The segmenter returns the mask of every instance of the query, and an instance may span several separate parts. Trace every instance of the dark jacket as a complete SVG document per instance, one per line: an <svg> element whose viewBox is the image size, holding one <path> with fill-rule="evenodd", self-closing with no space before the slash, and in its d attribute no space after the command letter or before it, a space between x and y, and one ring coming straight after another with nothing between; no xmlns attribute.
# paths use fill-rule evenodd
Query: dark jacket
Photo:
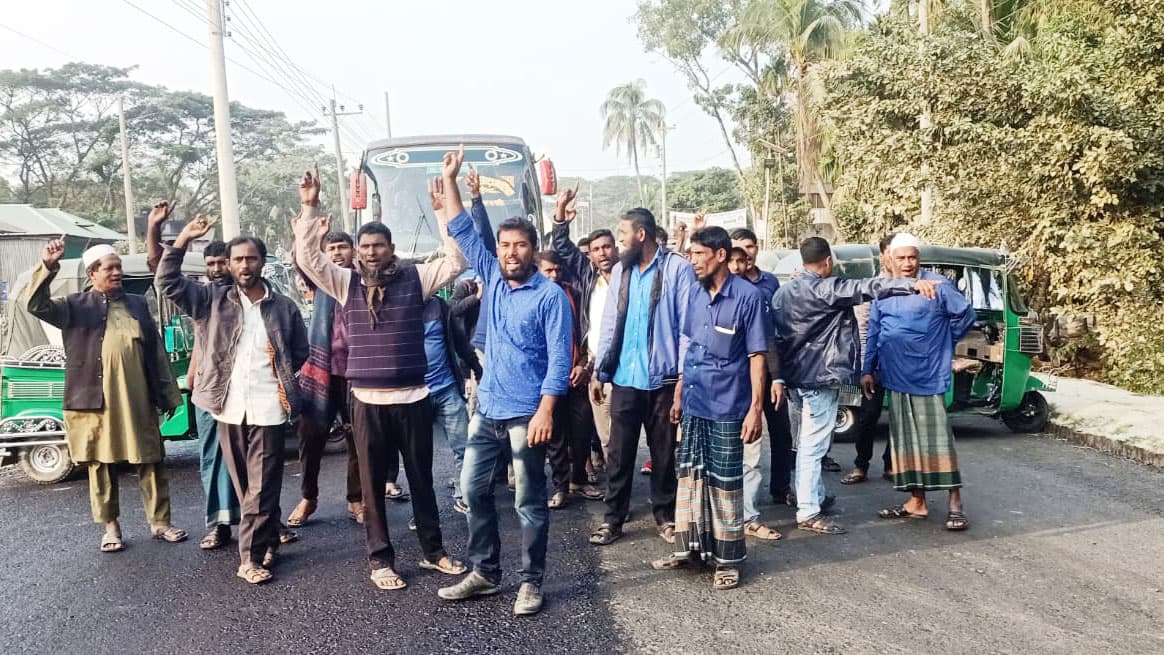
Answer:
<svg viewBox="0 0 1164 655"><path fill-rule="evenodd" d="M471 372L480 382L484 371L472 343L479 317L481 302L471 290L467 280L462 280L456 285L449 310L449 335L455 351L460 357L465 368L465 378Z"/></svg>
<svg viewBox="0 0 1164 655"><path fill-rule="evenodd" d="M590 331L589 320L589 306L600 274L594 267L587 256L583 253L570 238L569 231L570 222L554 222L551 234L552 246L562 260L567 281L578 293L578 315L575 320L579 325L583 341L580 346L584 355L588 350L597 351L598 344L590 344L586 341Z"/></svg>
<svg viewBox="0 0 1164 655"><path fill-rule="evenodd" d="M449 363L457 382L460 393L464 395L464 383L470 371L468 362L470 357L474 362L478 361L468 340L464 340L458 343L453 332L453 322L448 303L440 297L434 295L426 301L423 318L425 323L435 320L439 320L445 328L445 348Z"/></svg>
<svg viewBox="0 0 1164 655"><path fill-rule="evenodd" d="M205 322L205 339L192 396L194 404L214 415L221 412L227 396L232 369L235 363L237 344L243 328L243 309L237 286L203 285L182 275L180 269L186 251L167 246L158 268L157 283L164 295L189 314L196 322ZM268 286L268 296L261 304L260 308L269 341L274 351L274 373L287 398L292 419L300 414L305 404L295 375L307 360L309 349L305 323L297 306L288 298L276 292Z"/></svg>
<svg viewBox="0 0 1164 655"><path fill-rule="evenodd" d="M47 270L42 263L34 273L33 284L41 276L40 283L31 288L26 306L30 314L62 330L62 339L66 356L65 371L65 390L63 408L67 410L103 410L105 405L102 377L102 351L109 300L104 294L92 291L70 294L64 298L50 299L50 284L60 270ZM122 294L129 314L140 323L145 374L150 386L149 395L153 406L160 411L168 411L179 406L174 401L176 387L170 368L160 368L157 363L168 358L158 356L157 349L162 348L157 327L150 314L146 297L134 294Z"/></svg>
<svg viewBox="0 0 1164 655"><path fill-rule="evenodd" d="M773 301L773 314L775 322L775 348L780 357L780 375L788 386L798 388L836 387L856 384L858 380L860 343L857 323L853 309L856 305L883 297L912 294L916 280L879 278L857 280L832 277L824 278L810 271L806 272L780 287Z"/></svg>

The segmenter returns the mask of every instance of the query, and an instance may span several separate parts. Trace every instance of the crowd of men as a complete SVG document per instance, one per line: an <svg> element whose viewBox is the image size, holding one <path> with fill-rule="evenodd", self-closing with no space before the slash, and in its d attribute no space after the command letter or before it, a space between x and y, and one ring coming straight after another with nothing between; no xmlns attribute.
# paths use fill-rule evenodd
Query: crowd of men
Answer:
<svg viewBox="0 0 1164 655"><path fill-rule="evenodd" d="M795 506L797 528L821 534L840 534L822 478L842 386L860 384L864 392L856 467L842 482L864 482L872 454L872 429L887 394L891 435L885 471L910 500L880 511L883 518L926 518L926 491L950 490L947 530L968 528L960 496L961 478L942 400L949 383L953 347L976 318L965 297L942 278L919 269L920 242L906 233L883 239L880 277L858 280L837 278L829 243L813 236L799 246L804 269L784 284L755 266L758 239L750 230L696 225L689 239L682 228L673 249L650 211L638 207L623 213L615 234L603 228L573 243L573 191L559 194L547 248L540 253L537 227L521 216L491 226L474 171L465 180L472 202L465 208L459 184L463 152L452 152L429 188L445 256L414 264L396 257L391 231L382 223L363 224L354 236L335 231L319 210L320 179L309 171L300 183L301 210L294 222L294 263L314 295L311 321L262 277L267 247L251 235L205 247L205 281L181 274L187 247L210 232L214 222L195 216L169 246L159 240L173 203L159 203L150 215L148 241L160 291L194 320L195 342L187 382L196 411L208 532L199 545L206 550L225 547L238 524L239 577L252 584L270 581L280 545L295 536L280 524L284 442L294 425L301 443L301 496L286 523L302 527L317 510L322 452L338 416L349 422L346 495L350 517L365 527L371 582L384 591L406 588L390 534L384 499L410 500L424 568L462 578L436 593L452 602L501 591L500 536L494 488L508 477L519 522L522 559L515 615L536 614L542 606L550 512L578 499L602 501L606 512L588 541L604 548L620 540L628 521L640 434L647 439L651 514L666 549L651 566L663 570L710 565L714 589L736 588L748 538L776 541L782 534L760 521L762 434L770 435L769 492L774 501ZM26 298L31 313L62 329L67 360L65 420L71 455L88 466L93 519L103 525L102 552L122 550L116 464L136 465L153 537L169 542L185 541L187 534L172 525L157 416L180 406L181 396L144 298L122 291L120 259L111 247L97 245L83 255L92 290L54 300L48 295L64 246L58 239L47 244ZM467 517L466 563L446 551L433 472L434 440L440 433L452 453L457 475L451 483L453 508ZM401 460L410 494L396 484ZM437 294L455 284L451 305Z"/></svg>

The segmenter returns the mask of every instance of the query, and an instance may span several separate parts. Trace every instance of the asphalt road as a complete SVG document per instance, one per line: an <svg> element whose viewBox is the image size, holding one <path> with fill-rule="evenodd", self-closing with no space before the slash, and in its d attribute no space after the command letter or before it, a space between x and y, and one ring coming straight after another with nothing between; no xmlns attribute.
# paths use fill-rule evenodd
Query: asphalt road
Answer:
<svg viewBox="0 0 1164 655"><path fill-rule="evenodd" d="M175 523L191 531L192 540L175 546L149 540L133 478L122 479L122 508L127 550L114 556L97 552L100 528L90 523L86 482L82 477L51 487L36 487L10 468L0 473L0 653L505 653L509 652L796 653L1164 653L1163 475L1155 470L1045 437L1012 435L988 419L955 420L971 530L960 535L942 530L944 497L935 496L929 521L882 521L875 510L903 498L881 479L853 487L838 485L839 474L826 474L826 482L839 496L837 520L851 530L845 536L818 536L794 530L791 508L765 505L763 516L787 535L777 544L750 544L740 589L713 593L706 572L654 572L647 564L669 550L655 534L646 504L647 484L639 477L628 537L602 550L586 544L587 533L599 522L601 503L577 505L552 514L546 608L538 618L512 617L518 563L516 518L511 510L503 513L504 594L460 604L441 602L434 592L449 579L415 567L420 555L415 537L405 529L409 506L389 504L400 570L411 585L403 592L379 592L368 581L362 530L347 518L342 495L343 455L325 459L322 506L296 543L284 548L274 583L256 588L235 578L236 550L205 553L197 549L202 501L194 448L170 446ZM447 547L456 556L464 555L465 522L442 494L442 519ZM284 487L284 515L298 498L298 464L290 463ZM452 457L438 449L438 479L449 477ZM837 444L832 454L845 465L852 459L852 444ZM498 501L508 506L513 497L502 488Z"/></svg>

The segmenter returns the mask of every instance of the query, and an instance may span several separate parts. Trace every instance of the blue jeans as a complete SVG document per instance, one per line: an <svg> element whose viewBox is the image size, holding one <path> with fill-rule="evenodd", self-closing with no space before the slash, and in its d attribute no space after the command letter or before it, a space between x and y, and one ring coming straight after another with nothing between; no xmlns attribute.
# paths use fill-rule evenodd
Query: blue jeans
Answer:
<svg viewBox="0 0 1164 655"><path fill-rule="evenodd" d="M520 573L522 581L540 586L544 577L548 535L549 513L547 506L545 445L529 446L527 438L528 417L505 420L493 420L476 413L471 421L461 483L468 508L468 557L476 572L497 585L501 578L498 517L493 490L498 471L503 471L507 462L506 455L512 453L516 479L515 508L519 518L522 540L522 566Z"/></svg>
<svg viewBox="0 0 1164 655"><path fill-rule="evenodd" d="M195 408L195 419L200 449L199 471L206 500L205 517L207 527L222 525L236 525L240 523L241 514L240 503L229 474L217 434L217 422L209 413L199 408Z"/></svg>
<svg viewBox="0 0 1164 655"><path fill-rule="evenodd" d="M838 390L827 388L797 389L789 389L788 400L792 423L799 425L799 430L794 430L797 435L798 444L796 456L795 487L798 505L796 517L798 521L806 521L820 514L825 491L821 469L821 460L829 450L837 417L838 403Z"/></svg>
<svg viewBox="0 0 1164 655"><path fill-rule="evenodd" d="M434 426L434 437L442 434L453 454L455 471L453 498L462 498L461 478L468 435L468 415L465 401L456 384L452 384L429 395L433 406Z"/></svg>

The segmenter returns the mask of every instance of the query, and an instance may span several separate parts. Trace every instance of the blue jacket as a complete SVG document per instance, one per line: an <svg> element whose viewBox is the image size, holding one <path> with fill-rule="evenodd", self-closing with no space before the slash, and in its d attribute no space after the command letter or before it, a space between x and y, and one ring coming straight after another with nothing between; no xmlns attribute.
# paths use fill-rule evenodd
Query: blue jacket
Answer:
<svg viewBox="0 0 1164 655"><path fill-rule="evenodd" d="M660 246L658 253L659 269L655 277L658 283L652 291L649 315L651 320L648 338L649 362L648 373L652 390L676 382L682 368L688 346L688 338L681 334L691 288L697 281L690 263L681 256ZM618 261L612 271L602 323L600 342L596 350L597 365L596 372L600 382L611 382L618 367L629 300L629 282L631 270Z"/></svg>
<svg viewBox="0 0 1164 655"><path fill-rule="evenodd" d="M922 396L945 394L953 377L951 367L954 347L976 321L976 315L968 300L951 283L937 286L937 297L933 302L917 295L879 299L871 304L863 374L876 374L881 386L893 391ZM921 279L945 279L928 271L922 271Z"/></svg>
<svg viewBox="0 0 1164 655"><path fill-rule="evenodd" d="M775 324L775 346L780 356L782 377L787 385L794 388L817 388L856 384L861 363L859 359L859 332L853 309L856 305L881 297L913 294L914 279L890 279L886 278L856 279L823 278L809 270L780 287L773 301L773 316Z"/></svg>

